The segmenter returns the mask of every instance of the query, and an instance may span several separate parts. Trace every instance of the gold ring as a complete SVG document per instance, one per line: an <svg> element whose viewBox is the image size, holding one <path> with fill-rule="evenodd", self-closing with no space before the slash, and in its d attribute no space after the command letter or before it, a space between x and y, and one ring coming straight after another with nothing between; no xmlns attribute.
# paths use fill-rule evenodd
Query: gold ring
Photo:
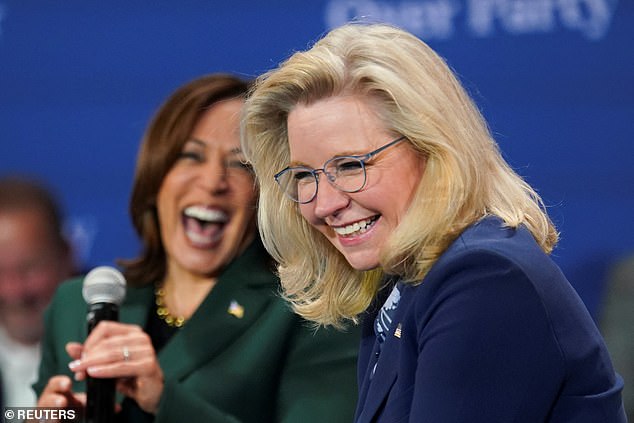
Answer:
<svg viewBox="0 0 634 423"><path fill-rule="evenodd" d="M122 353L124 361L126 361L126 362L130 360L130 352L127 346L123 346L122 349Z"/></svg>

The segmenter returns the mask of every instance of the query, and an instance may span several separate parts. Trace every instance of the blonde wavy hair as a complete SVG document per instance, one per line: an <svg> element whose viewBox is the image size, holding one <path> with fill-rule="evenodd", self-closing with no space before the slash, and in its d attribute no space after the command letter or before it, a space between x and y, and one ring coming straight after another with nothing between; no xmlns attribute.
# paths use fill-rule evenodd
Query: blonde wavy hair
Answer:
<svg viewBox="0 0 634 423"><path fill-rule="evenodd" d="M443 59L421 40L406 31L384 24L351 23L333 30L306 51L295 53L277 68L259 77L246 103L242 124L243 150L254 167L260 185L259 228L265 246L279 264L278 269L285 297L300 315L319 324L340 326L347 320L355 320L369 306L376 295L386 274L395 274L412 283L419 283L446 248L468 226L488 215L498 216L509 227L526 226L545 253L550 253L558 239L558 233L546 213L544 205L538 194L505 162L480 112ZM426 169L411 203L398 227L387 241L381 257L381 268L370 271L358 271L352 268L331 243L302 217L297 204L286 198L272 177L290 162L287 126L288 115L296 104L310 104L324 98L351 94L374 101L386 129L404 135L426 163Z"/></svg>

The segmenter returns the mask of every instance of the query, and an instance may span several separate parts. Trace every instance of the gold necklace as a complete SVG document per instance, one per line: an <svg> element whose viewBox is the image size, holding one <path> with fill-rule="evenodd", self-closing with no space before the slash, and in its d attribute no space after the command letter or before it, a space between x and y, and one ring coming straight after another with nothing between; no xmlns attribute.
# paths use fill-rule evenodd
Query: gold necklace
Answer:
<svg viewBox="0 0 634 423"><path fill-rule="evenodd" d="M159 318L165 322L168 326L173 327L179 328L183 326L186 321L185 317L181 316L173 316L169 311L166 305L165 300L165 290L161 287L157 287L155 290L155 294L156 312Z"/></svg>

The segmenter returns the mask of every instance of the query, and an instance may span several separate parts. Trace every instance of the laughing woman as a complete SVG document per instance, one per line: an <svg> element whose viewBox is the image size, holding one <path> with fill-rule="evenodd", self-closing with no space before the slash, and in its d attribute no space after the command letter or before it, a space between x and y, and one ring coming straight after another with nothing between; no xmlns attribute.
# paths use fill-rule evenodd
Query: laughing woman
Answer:
<svg viewBox="0 0 634 423"><path fill-rule="evenodd" d="M130 206L133 222L144 246L140 258L121 263L129 286L120 313L122 323L101 322L86 339L85 317L86 307L81 295L82 279L71 281L61 286L48 312L39 381L35 385L41 407L82 406L85 374L95 378L117 378L117 389L125 397L116 418L122 422L285 422L350 422L356 400L356 352L359 340L356 332L315 331L289 309L278 295L279 283L272 271L272 263L258 239L255 221L257 190L253 175L240 150L239 117L249 84L230 75L211 75L195 80L177 90L158 111L142 142Z"/></svg>
<svg viewBox="0 0 634 423"><path fill-rule="evenodd" d="M347 319L364 320L359 369L360 397L356 417L357 423L540 422L624 422L620 393L623 382L614 372L602 338L579 297L548 255L559 237L535 192L506 164L477 109L443 60L414 35L390 26L353 24L334 29L308 51L296 53L277 69L260 78L246 105L243 123L243 150L252 162L260 182L260 227L264 242L277 261L285 294L299 313L322 324L337 324Z"/></svg>

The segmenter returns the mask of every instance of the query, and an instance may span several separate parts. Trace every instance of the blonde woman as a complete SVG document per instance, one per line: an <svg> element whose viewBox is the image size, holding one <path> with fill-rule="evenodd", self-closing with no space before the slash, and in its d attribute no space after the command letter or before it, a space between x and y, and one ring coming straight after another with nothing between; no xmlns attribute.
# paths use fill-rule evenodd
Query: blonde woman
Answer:
<svg viewBox="0 0 634 423"><path fill-rule="evenodd" d="M335 325L361 320L364 326L359 361L360 394L355 422L623 422L621 397L622 379L616 375L598 330L570 284L549 256L559 237L538 195L503 159L479 111L443 60L423 42L403 30L380 24L348 24L331 32L307 51L296 53L278 68L261 77L247 103L243 119L243 150L254 166L261 187L259 226L265 245L277 261L285 295L299 314L320 324Z"/></svg>

